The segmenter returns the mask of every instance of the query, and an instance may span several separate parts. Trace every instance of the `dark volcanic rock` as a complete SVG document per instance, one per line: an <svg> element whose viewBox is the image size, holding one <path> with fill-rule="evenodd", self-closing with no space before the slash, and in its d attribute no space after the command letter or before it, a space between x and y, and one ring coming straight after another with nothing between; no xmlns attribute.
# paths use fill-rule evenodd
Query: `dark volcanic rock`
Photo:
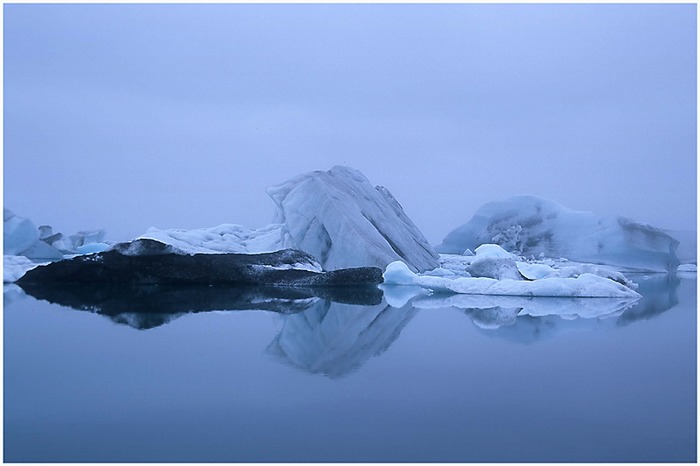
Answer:
<svg viewBox="0 0 700 466"><path fill-rule="evenodd" d="M28 283L92 283L146 285L266 285L302 287L329 286L368 286L382 283L382 269L371 267L335 270L331 272L311 271L318 267L314 257L302 251L288 249L270 253L254 254L184 254L173 247L154 240L141 239L126 243L122 243L107 251L55 262L32 269L16 282L23 287Z"/></svg>

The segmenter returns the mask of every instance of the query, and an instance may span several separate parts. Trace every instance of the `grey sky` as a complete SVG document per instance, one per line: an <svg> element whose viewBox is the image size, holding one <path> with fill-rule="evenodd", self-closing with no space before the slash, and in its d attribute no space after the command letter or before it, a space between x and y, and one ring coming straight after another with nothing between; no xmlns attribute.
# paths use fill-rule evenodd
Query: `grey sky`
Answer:
<svg viewBox="0 0 700 466"><path fill-rule="evenodd" d="M274 207L264 188L308 171L344 164L361 170L373 183L387 186L433 245L440 242L449 231L468 220L481 204L521 193L547 197L574 209L627 216L667 228L696 228L696 5L681 5L260 5L72 5L10 4L4 6L4 204L18 214L68 234L80 229L106 227L109 239L128 239L150 228L197 228L233 222L256 228L271 222Z"/></svg>

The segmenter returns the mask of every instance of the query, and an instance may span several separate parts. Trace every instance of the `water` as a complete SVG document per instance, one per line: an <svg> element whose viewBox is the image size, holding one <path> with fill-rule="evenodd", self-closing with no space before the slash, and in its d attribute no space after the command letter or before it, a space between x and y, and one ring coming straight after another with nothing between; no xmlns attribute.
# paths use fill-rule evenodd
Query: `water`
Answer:
<svg viewBox="0 0 700 466"><path fill-rule="evenodd" d="M374 462L603 461L696 461L696 276L682 279L635 276L644 298L632 307L594 300L501 299L489 303L420 296L407 301L399 296L326 294L323 298L302 290L294 296L245 290L233 295L214 290L163 290L158 293L142 289L100 290L31 290L38 300L12 287L5 287L4 342L4 461L45 462L370 461ZM552 308L572 310L566 318L547 314Z"/></svg>

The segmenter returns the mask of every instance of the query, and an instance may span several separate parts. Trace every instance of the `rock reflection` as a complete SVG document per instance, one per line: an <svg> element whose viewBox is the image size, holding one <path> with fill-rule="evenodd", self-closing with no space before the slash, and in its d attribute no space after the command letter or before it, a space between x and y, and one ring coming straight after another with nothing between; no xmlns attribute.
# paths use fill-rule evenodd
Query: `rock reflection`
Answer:
<svg viewBox="0 0 700 466"><path fill-rule="evenodd" d="M37 299L79 310L92 312L108 317L115 322L143 330L160 326L186 314L213 311L263 310L284 314L301 312L321 302L332 301L362 305L375 305L382 302L382 292L374 287L330 287L326 288L278 287L173 286L96 284L89 286L82 284L42 284L30 283L21 285L24 292Z"/></svg>

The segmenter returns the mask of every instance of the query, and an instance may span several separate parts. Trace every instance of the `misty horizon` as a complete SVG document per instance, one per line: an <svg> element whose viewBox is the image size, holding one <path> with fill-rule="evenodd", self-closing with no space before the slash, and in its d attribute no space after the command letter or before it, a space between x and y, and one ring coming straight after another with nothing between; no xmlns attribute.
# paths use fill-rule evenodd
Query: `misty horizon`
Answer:
<svg viewBox="0 0 700 466"><path fill-rule="evenodd" d="M256 228L271 223L275 207L264 189L308 172L344 165L360 170L373 184L387 187L431 244L436 244L488 202L526 194L553 200L568 208L608 216L619 215L666 229L696 229L696 5L134 5L5 5L5 89L4 206L39 225L48 224L64 234L105 227L108 240L129 240L151 227L192 229L230 223Z"/></svg>

